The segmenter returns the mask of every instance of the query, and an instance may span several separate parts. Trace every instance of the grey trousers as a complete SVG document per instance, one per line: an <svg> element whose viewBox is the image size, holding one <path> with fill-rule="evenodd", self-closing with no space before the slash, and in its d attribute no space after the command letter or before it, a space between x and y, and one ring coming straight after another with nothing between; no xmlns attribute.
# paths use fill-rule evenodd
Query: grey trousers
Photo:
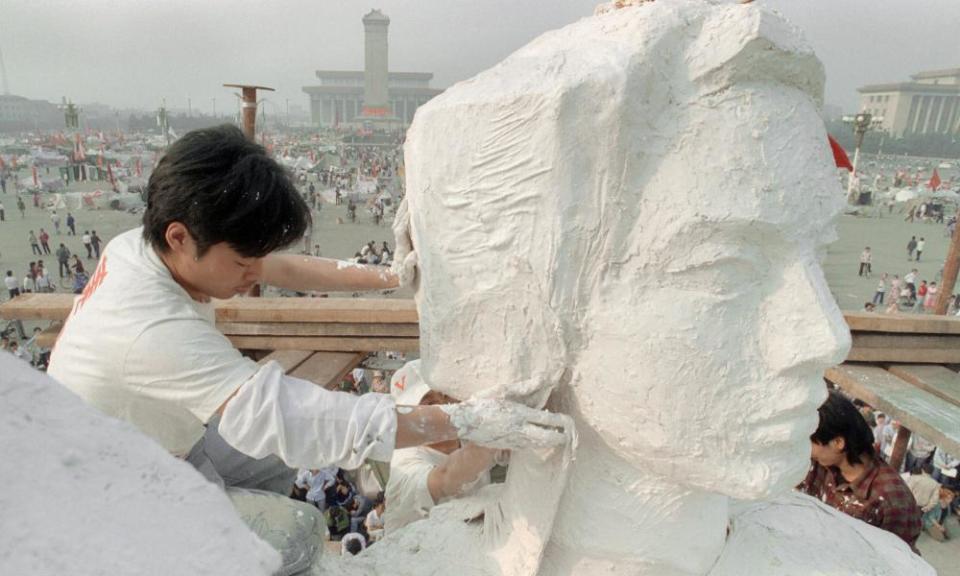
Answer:
<svg viewBox="0 0 960 576"><path fill-rule="evenodd" d="M193 447L186 460L210 481L224 488L231 487L258 489L277 493L286 496L290 494L297 471L287 467L282 460L272 455L257 460L238 451L228 444L217 432L220 418L218 414L208 423L204 437Z"/></svg>

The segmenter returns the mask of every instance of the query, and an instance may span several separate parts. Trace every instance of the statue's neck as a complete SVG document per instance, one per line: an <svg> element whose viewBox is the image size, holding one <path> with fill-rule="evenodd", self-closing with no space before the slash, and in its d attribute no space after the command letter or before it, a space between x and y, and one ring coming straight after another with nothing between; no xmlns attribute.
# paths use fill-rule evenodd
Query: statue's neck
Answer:
<svg viewBox="0 0 960 576"><path fill-rule="evenodd" d="M728 502L725 496L689 490L675 481L645 473L620 459L594 435L588 433L581 441L544 560L542 575L594 575L616 566L616 573L643 575L700 576L707 574L723 549L727 533Z"/></svg>

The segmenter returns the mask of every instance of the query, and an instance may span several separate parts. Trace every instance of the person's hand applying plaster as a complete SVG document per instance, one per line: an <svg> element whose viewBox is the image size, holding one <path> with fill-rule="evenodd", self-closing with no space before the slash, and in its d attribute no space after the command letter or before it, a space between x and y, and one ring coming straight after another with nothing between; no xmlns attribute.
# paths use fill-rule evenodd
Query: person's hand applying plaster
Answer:
<svg viewBox="0 0 960 576"><path fill-rule="evenodd" d="M418 256L413 246L410 230L410 216L406 196L400 203L395 217L393 228L396 250L391 271L399 280L400 288L411 288L416 291L417 277Z"/></svg>

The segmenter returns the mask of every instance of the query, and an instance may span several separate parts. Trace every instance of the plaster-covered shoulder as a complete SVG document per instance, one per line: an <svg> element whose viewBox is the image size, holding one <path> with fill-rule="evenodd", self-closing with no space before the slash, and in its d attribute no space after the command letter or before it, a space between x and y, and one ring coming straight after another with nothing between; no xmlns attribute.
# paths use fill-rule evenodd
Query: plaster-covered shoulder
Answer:
<svg viewBox="0 0 960 576"><path fill-rule="evenodd" d="M832 576L841 573L847 576L936 576L936 571L897 536L848 516L804 494L793 492L768 501L736 504L731 514L731 532L723 553L709 576L740 576L744 574L761 574L773 576Z"/></svg>
<svg viewBox="0 0 960 576"><path fill-rule="evenodd" d="M176 459L130 425L102 415L52 379L5 353L0 352L0 506L0 574L68 574L75 576L118 574L129 576L200 574L205 576L246 574L267 576L279 566L279 556L244 525L224 493L186 463Z"/></svg>

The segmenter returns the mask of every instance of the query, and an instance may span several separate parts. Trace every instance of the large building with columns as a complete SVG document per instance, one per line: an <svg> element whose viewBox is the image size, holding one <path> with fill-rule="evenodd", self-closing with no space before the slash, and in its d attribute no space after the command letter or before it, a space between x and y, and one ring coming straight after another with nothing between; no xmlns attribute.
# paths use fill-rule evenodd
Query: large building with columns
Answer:
<svg viewBox="0 0 960 576"><path fill-rule="evenodd" d="M870 85L859 88L860 98L860 110L883 118L881 129L896 137L919 134L960 134L960 68L925 71L912 75L910 82Z"/></svg>
<svg viewBox="0 0 960 576"><path fill-rule="evenodd" d="M309 95L311 120L314 125L327 127L372 122L403 126L409 125L417 108L442 91L429 86L433 73L413 72L388 72L388 36L389 18L376 9L363 17L365 33L365 71L347 71L317 70L316 75L320 85L306 86L302 90Z"/></svg>

